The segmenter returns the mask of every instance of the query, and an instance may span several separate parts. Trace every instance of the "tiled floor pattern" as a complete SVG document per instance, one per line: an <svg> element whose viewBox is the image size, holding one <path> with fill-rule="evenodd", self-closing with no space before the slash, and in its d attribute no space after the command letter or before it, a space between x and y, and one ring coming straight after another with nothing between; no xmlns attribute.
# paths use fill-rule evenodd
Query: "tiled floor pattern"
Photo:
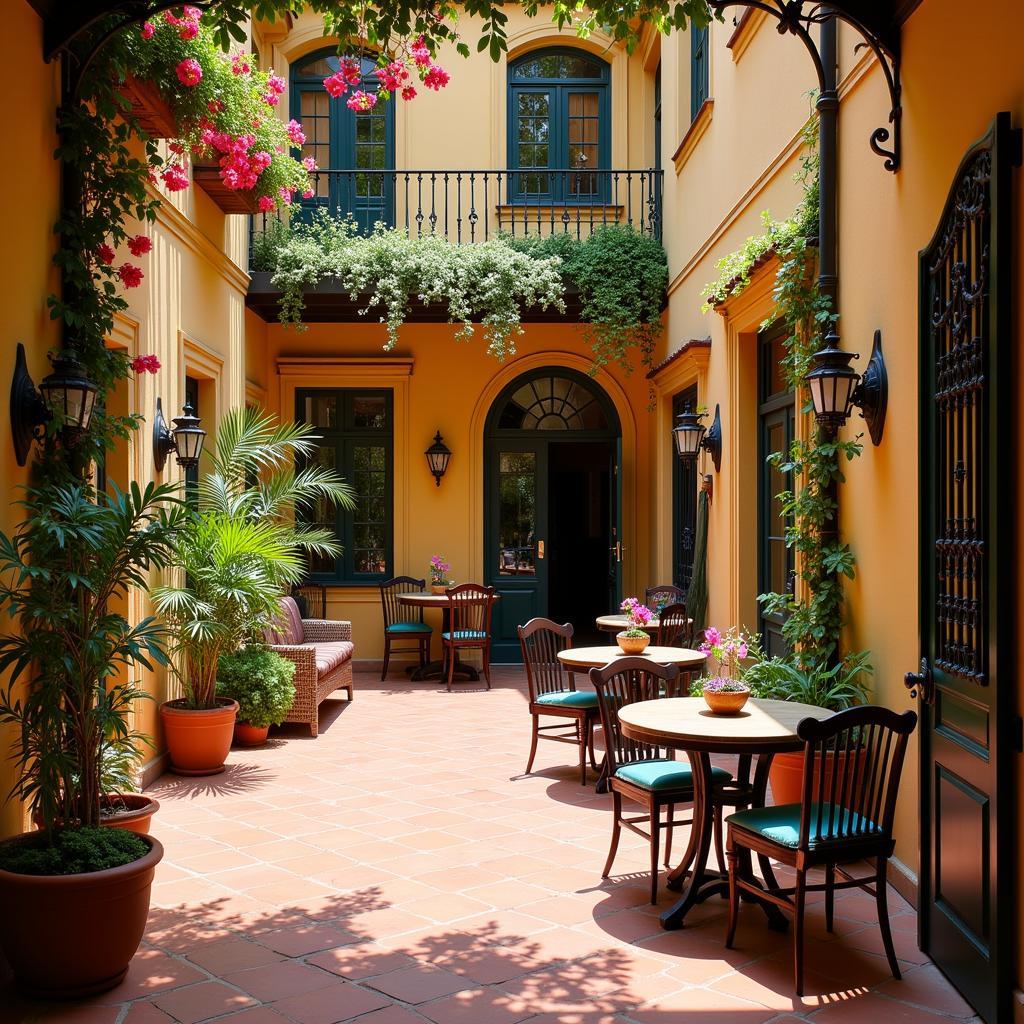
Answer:
<svg viewBox="0 0 1024 1024"><path fill-rule="evenodd" d="M433 684L379 683L374 676L358 675L356 701L324 704L318 740L288 726L261 751L232 751L227 773L201 781L165 776L153 789L162 805L153 829L167 850L157 874L148 932L124 984L104 996L76 1006L24 1003L9 989L0 990L0 1020L77 1024L191 1024L214 1020L242 1024L518 1024L637 1024L790 1022L900 1024L973 1020L972 1011L915 946L915 913L892 891L891 920L905 980L893 982L881 953L873 901L862 893L844 894L837 902L836 937L825 934L819 902L810 912L807 997L793 997L789 938L769 931L757 907L745 908L735 951L724 950L725 903L716 898L699 907L683 930L665 934L647 900L646 846L624 835L612 879L599 879L610 830L609 799L579 786L574 769L560 764L573 748L544 742L534 776L522 777L529 729L522 675L508 668L496 672L494 691L463 683L450 696Z"/></svg>

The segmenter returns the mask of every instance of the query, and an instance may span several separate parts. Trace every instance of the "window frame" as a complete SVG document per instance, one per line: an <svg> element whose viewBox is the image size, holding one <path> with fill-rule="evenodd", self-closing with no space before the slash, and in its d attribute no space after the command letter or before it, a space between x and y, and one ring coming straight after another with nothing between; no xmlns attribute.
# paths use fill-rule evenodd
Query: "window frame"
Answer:
<svg viewBox="0 0 1024 1024"><path fill-rule="evenodd" d="M382 442L385 450L384 518L383 522L385 571L375 573L357 572L354 565L356 512L338 508L335 512L335 535L343 550L335 559L334 571L306 571L307 582L340 587L374 586L394 575L394 462L394 389L378 387L302 387L295 390L295 418L298 423L308 422L304 412L305 401L311 397L336 397L340 411L338 427L329 427L311 423L319 441L335 449L334 468L350 485L354 485L355 472L353 451L361 443ZM386 424L384 428L356 427L353 421L353 401L358 397L384 397Z"/></svg>
<svg viewBox="0 0 1024 1024"><path fill-rule="evenodd" d="M692 578L695 547L699 476L696 459L684 460L676 454L673 438L672 465L672 583L687 592ZM673 423L689 404L692 409L698 408L698 384L693 383L672 396L672 417Z"/></svg>
<svg viewBox="0 0 1024 1024"><path fill-rule="evenodd" d="M598 165L588 171L607 171L611 169L611 69L608 62L587 50L562 46L531 51L509 62L507 76L507 145L509 178L506 202L527 205L582 205L608 202L610 191L609 174L598 175L595 192L571 193L567 187L566 174L552 175L551 171L571 171L569 164L569 94L592 94L598 96ZM521 167L519 155L518 97L525 94L545 94L549 102L549 161L546 167ZM601 71L598 76L574 78L535 77L516 78L516 68L541 56L582 56L596 64ZM521 182L527 172L539 175L548 174L549 190L542 192L524 192Z"/></svg>
<svg viewBox="0 0 1024 1024"><path fill-rule="evenodd" d="M704 104L709 98L710 93L709 82L709 54L710 26L700 28L691 23L690 32L690 65L691 77L690 104L691 123L695 120Z"/></svg>

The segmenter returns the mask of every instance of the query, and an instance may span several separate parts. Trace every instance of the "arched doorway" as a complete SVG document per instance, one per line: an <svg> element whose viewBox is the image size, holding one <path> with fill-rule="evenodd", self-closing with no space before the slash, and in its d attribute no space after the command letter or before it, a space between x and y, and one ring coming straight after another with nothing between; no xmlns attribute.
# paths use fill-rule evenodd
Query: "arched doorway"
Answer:
<svg viewBox="0 0 1024 1024"><path fill-rule="evenodd" d="M495 609L492 657L495 662L518 662L521 656L515 627L538 615L573 623L581 640L594 633L594 618L610 609L618 598L619 453L621 432L618 417L610 398L594 380L579 372L562 367L546 367L523 374L506 387L492 404L485 426L485 578L502 596Z"/></svg>

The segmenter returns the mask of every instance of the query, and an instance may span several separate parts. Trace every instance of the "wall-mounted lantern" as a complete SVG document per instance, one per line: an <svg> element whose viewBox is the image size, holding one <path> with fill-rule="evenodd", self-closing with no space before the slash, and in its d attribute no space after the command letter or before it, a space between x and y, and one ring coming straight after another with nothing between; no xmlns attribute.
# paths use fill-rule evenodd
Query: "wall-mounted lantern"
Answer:
<svg viewBox="0 0 1024 1024"><path fill-rule="evenodd" d="M153 445L154 465L158 472L163 469L168 455L172 453L176 454L178 465L183 469L190 469L198 465L206 434L200 427L201 420L194 415L194 409L187 401L183 408L183 415L173 419L173 429L168 427L162 411L161 400L158 396L153 428Z"/></svg>
<svg viewBox="0 0 1024 1024"><path fill-rule="evenodd" d="M42 440L45 434L45 425L56 416L61 424L63 444L70 447L89 426L94 408L98 387L88 377L72 350L67 349L50 358L54 369L41 383L37 389L29 375L23 343L17 343L15 367L11 390L11 414L12 435L18 464L24 467L33 440Z"/></svg>
<svg viewBox="0 0 1024 1024"><path fill-rule="evenodd" d="M433 442L424 453L430 470L435 479L436 486L440 486L441 478L445 475L452 453L450 449L445 445L441 433L436 431Z"/></svg>
<svg viewBox="0 0 1024 1024"><path fill-rule="evenodd" d="M722 451L722 439L720 413L720 408L717 404L712 425L709 429L701 422L706 414L694 412L691 404L687 403L683 412L678 415L673 433L679 458L694 462L702 449L708 452L712 459L716 472L720 471Z"/></svg>
<svg viewBox="0 0 1024 1024"><path fill-rule="evenodd" d="M881 351L881 331L876 329L871 355L863 375L859 375L850 365L856 354L843 351L838 348L839 337L831 329L825 339L825 347L811 357L811 369L806 378L811 395L817 422L825 428L837 429L846 423L853 405L859 407L874 445L880 445L884 427L888 392L887 373Z"/></svg>

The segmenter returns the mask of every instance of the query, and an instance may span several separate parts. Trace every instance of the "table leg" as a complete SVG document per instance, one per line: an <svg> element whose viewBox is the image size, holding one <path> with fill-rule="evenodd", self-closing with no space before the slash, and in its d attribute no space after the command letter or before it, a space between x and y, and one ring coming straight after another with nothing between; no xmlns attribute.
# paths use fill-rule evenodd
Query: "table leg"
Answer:
<svg viewBox="0 0 1024 1024"><path fill-rule="evenodd" d="M411 681L443 680L447 678L447 666L442 656L441 660L430 661L425 666L409 667ZM467 663L463 662L456 651L454 677L463 681L478 681L480 677L479 671ZM449 613L446 607L442 612L442 632L447 632L449 628Z"/></svg>
<svg viewBox="0 0 1024 1024"><path fill-rule="evenodd" d="M694 806L691 842L683 861L669 873L669 889L683 889L681 898L660 916L663 929L672 930L682 927L686 915L691 908L727 886L727 881L720 872L708 870L707 863L713 838L713 785L710 756L705 753L689 753L694 778Z"/></svg>

